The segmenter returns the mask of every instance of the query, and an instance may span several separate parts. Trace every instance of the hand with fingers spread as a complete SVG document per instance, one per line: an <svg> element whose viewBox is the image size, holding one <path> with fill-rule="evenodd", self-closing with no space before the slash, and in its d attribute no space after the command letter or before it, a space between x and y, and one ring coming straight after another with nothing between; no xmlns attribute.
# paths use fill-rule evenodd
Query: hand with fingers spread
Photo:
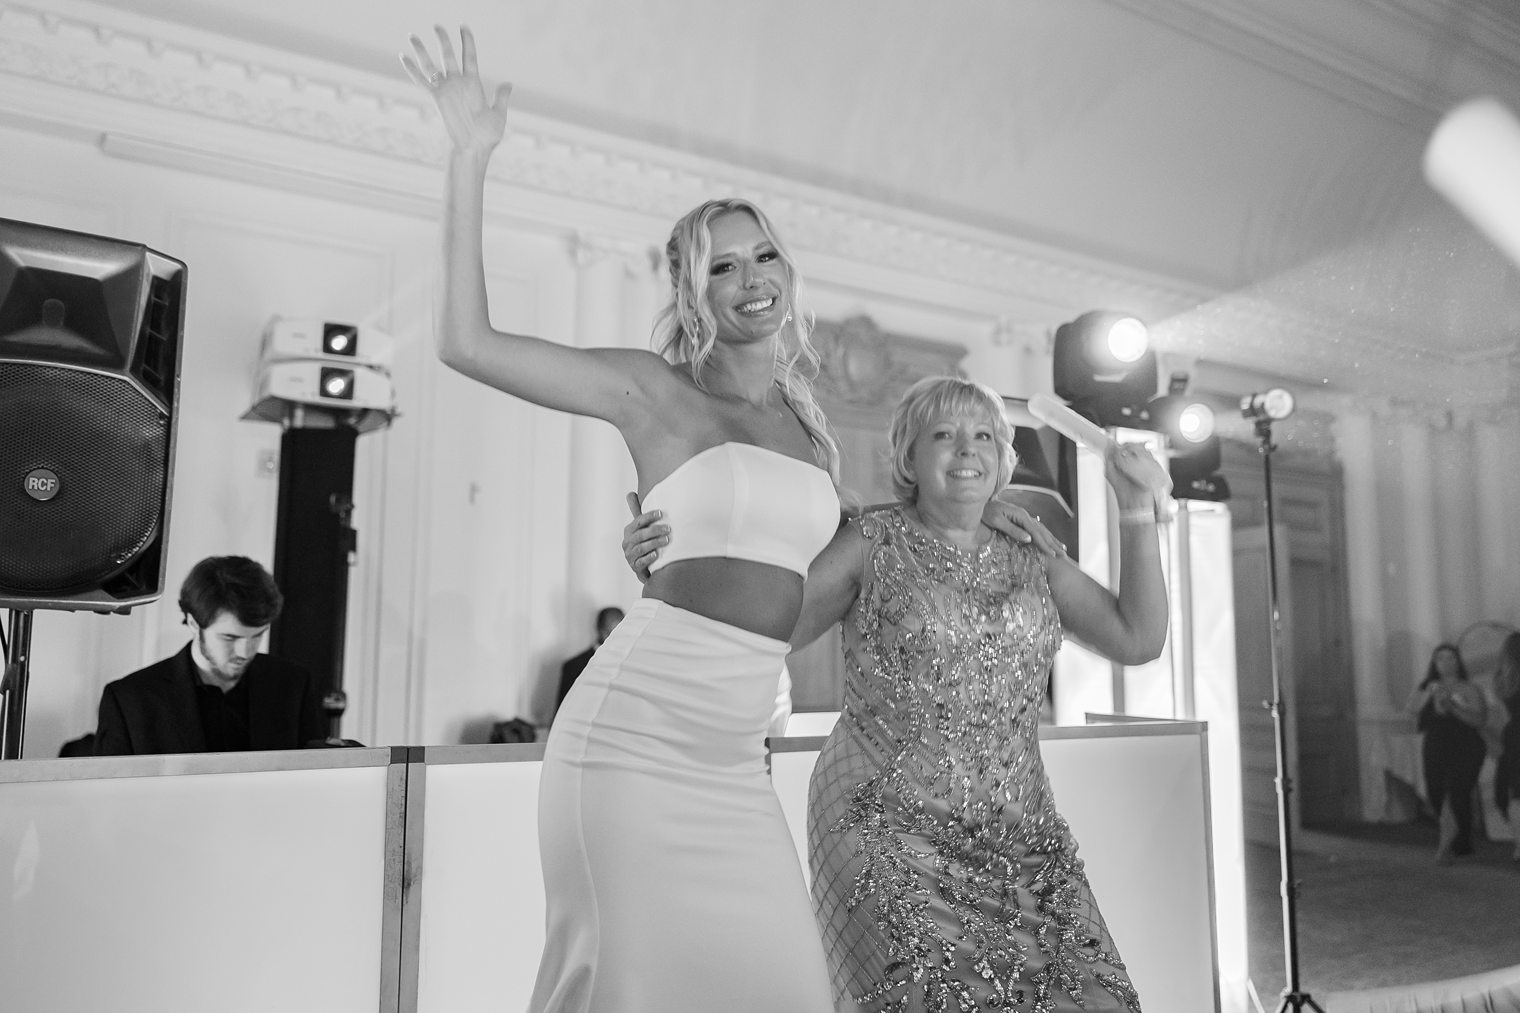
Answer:
<svg viewBox="0 0 1520 1013"><path fill-rule="evenodd" d="M402 64L410 79L428 91L440 112L454 147L460 150L490 151L498 145L504 135L508 104L512 86L507 84L500 85L489 100L479 74L474 37L467 27L460 28L460 51L457 59L450 35L440 26L434 26L439 43L439 55L436 63L423 40L415 35L410 37L411 53L400 54Z"/></svg>
<svg viewBox="0 0 1520 1013"><path fill-rule="evenodd" d="M641 583L647 583L650 578L650 567L657 559L662 548L669 543L670 526L657 523L663 516L662 512L657 510L641 512L637 494L630 491L625 499L634 518L623 528L622 550L628 564Z"/></svg>

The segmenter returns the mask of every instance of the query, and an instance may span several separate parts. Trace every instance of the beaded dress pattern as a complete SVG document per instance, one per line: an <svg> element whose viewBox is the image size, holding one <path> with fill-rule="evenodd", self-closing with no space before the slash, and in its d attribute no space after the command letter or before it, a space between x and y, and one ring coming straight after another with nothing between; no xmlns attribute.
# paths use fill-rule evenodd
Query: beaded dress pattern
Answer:
<svg viewBox="0 0 1520 1013"><path fill-rule="evenodd" d="M961 549L926 532L898 506L857 520L869 547L862 590L844 625L845 684L843 713L821 754L810 785L808 832L814 903L829 957L836 1003L871 1013L967 1013L974 1011L1140 1010L1138 997L1094 901L1074 839L1055 803L1038 748L1037 727L1046 678L1063 634L1039 553L1000 535L978 550Z"/></svg>

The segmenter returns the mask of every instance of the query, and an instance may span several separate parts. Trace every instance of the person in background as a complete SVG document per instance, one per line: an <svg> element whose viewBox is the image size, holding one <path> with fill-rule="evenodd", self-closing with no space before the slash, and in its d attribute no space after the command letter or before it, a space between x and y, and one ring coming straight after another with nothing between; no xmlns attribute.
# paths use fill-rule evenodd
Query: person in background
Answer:
<svg viewBox="0 0 1520 1013"><path fill-rule="evenodd" d="M1480 730L1485 725L1487 706L1481 690L1471 680L1457 646L1444 642L1434 648L1425 677L1412 692L1406 709L1417 718L1417 729L1422 735L1422 757L1427 799L1440 827L1436 859L1443 863L1473 853L1472 831L1474 790L1487 752Z"/></svg>
<svg viewBox="0 0 1520 1013"><path fill-rule="evenodd" d="M555 702L556 713L562 704L570 690L589 662L594 654L624 617L624 610L614 606L603 607L597 614L595 628L595 642L583 651L564 662L561 668L561 676Z"/></svg>
<svg viewBox="0 0 1520 1013"><path fill-rule="evenodd" d="M1513 860L1520 863L1520 631L1508 635L1502 644L1494 681L1495 693L1505 709L1506 715L1500 737L1500 746L1495 775L1495 800L1500 812L1504 814L1513 835Z"/></svg>
<svg viewBox="0 0 1520 1013"><path fill-rule="evenodd" d="M215 556L198 561L184 581L178 599L184 622L194 631L191 641L177 654L108 684L101 693L94 755L120 755L289 749L325 745L327 726L314 680L305 669L258 652L265 636L282 609L283 598L272 576L256 561L240 556Z"/></svg>

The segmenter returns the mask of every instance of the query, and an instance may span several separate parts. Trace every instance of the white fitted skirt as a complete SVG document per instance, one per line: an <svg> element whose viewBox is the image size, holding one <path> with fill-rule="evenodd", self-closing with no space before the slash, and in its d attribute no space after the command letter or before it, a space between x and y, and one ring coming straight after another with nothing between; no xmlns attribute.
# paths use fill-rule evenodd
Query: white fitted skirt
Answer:
<svg viewBox="0 0 1520 1013"><path fill-rule="evenodd" d="M788 644L651 599L641 599L602 645L563 703L547 740L540 791L539 833L547 906L547 939L530 1010L534 1013L708 1013L830 1013L832 1005L825 961L797 855L767 771L764 741Z"/></svg>

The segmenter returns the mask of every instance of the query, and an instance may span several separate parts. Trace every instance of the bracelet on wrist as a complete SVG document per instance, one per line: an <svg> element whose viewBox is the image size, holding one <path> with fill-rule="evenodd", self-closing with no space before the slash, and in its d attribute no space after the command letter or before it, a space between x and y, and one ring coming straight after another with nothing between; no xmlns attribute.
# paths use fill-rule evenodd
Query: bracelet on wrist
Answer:
<svg viewBox="0 0 1520 1013"><path fill-rule="evenodd" d="M1119 525L1125 525L1144 524L1153 525L1159 522L1154 508L1146 508L1138 508L1121 511L1119 515Z"/></svg>

